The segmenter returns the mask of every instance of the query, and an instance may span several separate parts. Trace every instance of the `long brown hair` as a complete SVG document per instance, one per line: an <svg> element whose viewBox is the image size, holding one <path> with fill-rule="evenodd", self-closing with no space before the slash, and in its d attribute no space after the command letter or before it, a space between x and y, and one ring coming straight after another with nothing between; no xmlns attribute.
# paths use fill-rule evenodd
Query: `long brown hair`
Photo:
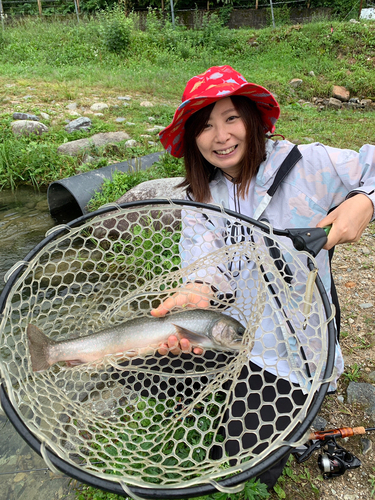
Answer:
<svg viewBox="0 0 375 500"><path fill-rule="evenodd" d="M209 183L214 179L216 168L203 157L199 150L195 139L200 135L208 121L216 102L203 108L192 115L187 121L185 125L184 144L184 159L186 175L185 180L178 186L187 188L188 195L192 195L195 200L199 202L206 202L210 200L210 196ZM241 117L245 125L247 146L241 167L239 176L235 179L238 189L239 196L244 198L248 191L251 179L255 176L259 168L260 163L265 159L265 135L261 115L255 103L245 96L230 96L234 106Z"/></svg>

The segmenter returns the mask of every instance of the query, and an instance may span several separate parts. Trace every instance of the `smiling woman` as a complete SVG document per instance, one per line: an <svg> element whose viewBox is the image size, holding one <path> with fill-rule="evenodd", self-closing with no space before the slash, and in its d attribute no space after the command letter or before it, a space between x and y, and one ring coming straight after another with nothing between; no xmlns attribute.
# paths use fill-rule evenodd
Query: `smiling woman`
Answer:
<svg viewBox="0 0 375 500"><path fill-rule="evenodd" d="M334 286L331 277L328 250L338 243L357 241L368 223L374 216L375 194L375 146L364 145L359 154L353 151L330 148L317 143L298 147L285 140L272 140L268 133L273 133L280 111L278 103L269 91L247 80L230 66L218 66L190 79L171 124L160 133L161 143L175 157L184 157L186 178L181 185L186 187L187 198L206 203L214 203L243 215L271 223L272 227L295 228L320 228L331 225L327 243L317 256L318 268L328 294L337 305ZM295 403L302 406L306 396L302 383L295 376L292 353L288 352L287 342L282 348L274 348L282 335L284 321L288 322L287 315L283 315L280 323L271 325L267 316L267 307L274 300L279 300L272 287L263 313L262 326L267 333L257 330L253 348L239 376L234 390L243 400L239 408L233 407L226 436L234 437L225 448L229 456L235 456L241 431L234 420L247 409L253 408L254 389L265 391L259 384L258 372L263 370L270 395L263 391L265 402L257 408L267 422L276 421L266 402L273 400L281 413L288 414L291 410L283 395L290 392ZM238 299L246 297L251 287L250 274L254 261L238 257L228 268L224 265L213 266L209 273L198 271L189 276L189 294L180 289L151 312L155 316L162 316L175 307L189 307L190 303L198 304L193 293L199 296L203 287L211 289L209 293ZM214 224L207 214L202 217L184 220L180 245L182 265L185 268L224 245L241 244L251 237L242 224L224 228ZM287 455L259 477L269 488L274 485L287 460ZM335 364L339 376L343 371L343 357L337 344ZM252 429L258 425L257 416L246 420L246 430ZM166 344L177 352L176 338L171 336ZM286 422L281 419L276 424L278 429L285 429ZM179 344L182 350L191 350L190 346ZM335 390L336 380L332 380L331 390ZM288 381L288 370L293 373ZM261 432L267 433L266 424ZM204 243L199 247L198 242L203 239ZM280 259L280 251L275 258Z"/></svg>

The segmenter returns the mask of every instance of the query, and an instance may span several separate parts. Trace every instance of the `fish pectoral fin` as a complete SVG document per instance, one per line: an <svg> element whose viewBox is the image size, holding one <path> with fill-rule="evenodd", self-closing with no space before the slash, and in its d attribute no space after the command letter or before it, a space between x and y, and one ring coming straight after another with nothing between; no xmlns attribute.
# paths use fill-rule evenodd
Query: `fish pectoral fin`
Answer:
<svg viewBox="0 0 375 500"><path fill-rule="evenodd" d="M71 359L66 361L66 365L69 367L72 367L80 365L84 363L84 362L79 359Z"/></svg>
<svg viewBox="0 0 375 500"><path fill-rule="evenodd" d="M201 345L201 346L209 343L209 339L205 336L191 331L184 328L178 325L174 324L177 334L178 338L180 339L184 338L188 340L194 345Z"/></svg>

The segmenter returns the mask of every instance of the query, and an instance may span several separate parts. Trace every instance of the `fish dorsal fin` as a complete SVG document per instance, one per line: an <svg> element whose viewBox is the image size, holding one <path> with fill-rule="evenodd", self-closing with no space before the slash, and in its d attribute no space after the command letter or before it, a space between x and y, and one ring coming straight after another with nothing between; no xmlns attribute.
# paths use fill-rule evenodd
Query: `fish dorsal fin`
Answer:
<svg viewBox="0 0 375 500"><path fill-rule="evenodd" d="M204 335L196 333L186 329L181 326L174 324L173 325L175 326L179 339L184 338L188 340L194 345L202 345L209 344L210 342L208 338Z"/></svg>

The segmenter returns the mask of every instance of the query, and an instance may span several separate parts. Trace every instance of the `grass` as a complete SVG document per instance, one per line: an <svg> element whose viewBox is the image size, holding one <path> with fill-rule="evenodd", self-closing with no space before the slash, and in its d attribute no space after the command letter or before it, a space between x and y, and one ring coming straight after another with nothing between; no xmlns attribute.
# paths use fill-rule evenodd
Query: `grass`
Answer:
<svg viewBox="0 0 375 500"><path fill-rule="evenodd" d="M375 23L344 23L327 21L295 26L282 26L277 28L228 30L222 27L218 18L206 18L203 26L192 31L178 25L175 30L168 21L163 25L151 11L148 17L146 31L139 31L136 15L124 19L118 11L113 18L123 23L121 29L115 23L110 30L107 25L114 20L103 14L93 18L86 17L78 26L74 17L57 22L35 19L14 20L6 28L0 39L0 132L2 139L0 150L0 188L14 189L22 183L42 187L56 180L162 149L155 133L150 140L141 136L153 125L165 126L170 123L187 79L215 64L230 64L250 80L264 85L277 95L283 111L276 130L293 142L319 141L332 146L357 149L364 143L373 141L374 113L362 111L321 111L301 105L298 100L330 96L333 84L346 86L353 96L374 98L375 78ZM57 154L57 147L62 143L97 133L124 130L138 142L135 148L127 148L122 144L91 152L93 164L84 164L84 156L70 157ZM87 109L97 99L110 103L103 117L89 115L93 123L90 131L70 134L63 129L67 120L72 118L65 106L73 101ZM44 110L51 118L44 122L50 129L40 137L20 138L13 136L10 126L14 110L38 114ZM288 82L295 77L301 78L304 83L297 89L292 89ZM126 109L117 98L122 95L132 95L132 100ZM135 178L124 181L129 187L146 178L137 172ZM182 175L182 163L171 161L169 168ZM114 120L123 115L133 126L119 124ZM141 100L151 100L154 104L153 109L140 106ZM103 197L93 201L93 207L111 199ZM163 176L170 174L160 171L149 174ZM149 140L156 142L155 146L149 144ZM120 46L117 40L125 40Z"/></svg>

